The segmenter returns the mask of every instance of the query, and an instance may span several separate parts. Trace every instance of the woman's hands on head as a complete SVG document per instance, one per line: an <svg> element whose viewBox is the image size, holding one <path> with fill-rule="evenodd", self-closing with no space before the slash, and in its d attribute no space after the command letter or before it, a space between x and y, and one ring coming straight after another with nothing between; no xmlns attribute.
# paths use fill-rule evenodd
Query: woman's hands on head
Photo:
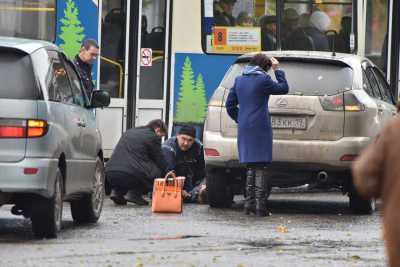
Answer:
<svg viewBox="0 0 400 267"><path fill-rule="evenodd" d="M272 69L275 70L279 68L279 62L276 58L272 57L270 58L272 65Z"/></svg>

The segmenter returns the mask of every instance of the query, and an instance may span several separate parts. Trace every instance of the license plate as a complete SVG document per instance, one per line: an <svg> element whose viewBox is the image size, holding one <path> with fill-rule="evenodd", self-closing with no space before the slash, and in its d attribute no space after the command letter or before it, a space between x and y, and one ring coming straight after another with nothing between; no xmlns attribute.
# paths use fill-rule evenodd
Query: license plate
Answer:
<svg viewBox="0 0 400 267"><path fill-rule="evenodd" d="M306 122L306 118L296 117L286 117L272 116L271 120L272 124L272 128L279 129L306 129L307 127Z"/></svg>

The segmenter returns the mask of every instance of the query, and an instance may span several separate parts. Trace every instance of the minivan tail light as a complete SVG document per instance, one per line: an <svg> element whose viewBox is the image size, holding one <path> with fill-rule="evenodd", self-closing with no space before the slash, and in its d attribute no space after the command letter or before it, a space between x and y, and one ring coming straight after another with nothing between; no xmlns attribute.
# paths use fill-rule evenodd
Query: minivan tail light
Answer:
<svg viewBox="0 0 400 267"><path fill-rule="evenodd" d="M39 137L44 136L47 132L48 126L46 121L40 120L28 120L6 119L0 119L0 138L24 138Z"/></svg>
<svg viewBox="0 0 400 267"><path fill-rule="evenodd" d="M13 120L4 119L0 119L0 138L25 138L26 136L26 121L24 120L19 120L11 119Z"/></svg>
<svg viewBox="0 0 400 267"><path fill-rule="evenodd" d="M47 125L46 121L40 120L28 120L28 124L27 133L28 133L27 137L40 137L45 135L47 131Z"/></svg>
<svg viewBox="0 0 400 267"><path fill-rule="evenodd" d="M331 96L323 96L319 97L322 108L327 111L343 111L354 112L363 111L365 110L365 106L357 99L355 95L349 92Z"/></svg>

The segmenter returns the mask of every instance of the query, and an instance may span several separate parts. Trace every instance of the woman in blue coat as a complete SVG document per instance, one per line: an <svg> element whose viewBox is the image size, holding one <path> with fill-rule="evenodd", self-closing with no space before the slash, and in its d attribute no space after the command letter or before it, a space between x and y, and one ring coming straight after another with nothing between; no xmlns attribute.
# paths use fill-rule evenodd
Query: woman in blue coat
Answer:
<svg viewBox="0 0 400 267"><path fill-rule="evenodd" d="M272 133L271 121L268 109L268 101L270 95L279 94L287 94L289 88L283 71L278 69L279 63L275 58L270 58L261 53L254 56L248 65L244 70L242 75L237 77L231 89L226 102L226 108L229 115L238 125L238 138L239 162L247 165L245 210L246 214L253 212L260 216L267 216L266 197L268 184L267 183L266 167L272 160L272 142L273 138ZM267 72L271 67L274 70L277 82L273 81Z"/></svg>

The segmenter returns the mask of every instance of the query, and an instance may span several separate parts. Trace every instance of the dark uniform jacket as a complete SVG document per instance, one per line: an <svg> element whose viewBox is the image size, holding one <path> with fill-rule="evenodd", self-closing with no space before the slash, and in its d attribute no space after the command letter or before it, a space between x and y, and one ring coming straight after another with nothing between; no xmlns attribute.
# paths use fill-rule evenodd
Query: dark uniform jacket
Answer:
<svg viewBox="0 0 400 267"><path fill-rule="evenodd" d="M91 98L91 94L95 87L93 83L92 75L91 73L92 65L84 62L80 59L79 55L77 55L74 60L74 63L76 66L83 83L87 95L89 99Z"/></svg>
<svg viewBox="0 0 400 267"><path fill-rule="evenodd" d="M142 178L151 179L163 177L167 168L167 163L164 158L161 149L161 138L157 136L152 128L146 127L140 127L127 130L120 139L110 159L106 165L106 172L121 172L129 174L133 176L141 175L146 176Z"/></svg>
<svg viewBox="0 0 400 267"><path fill-rule="evenodd" d="M168 169L175 171L177 176L186 176L185 185L185 190L189 191L203 180L205 176L205 166L203 146L200 142L196 139L191 148L187 151L182 151L179 147L178 142L176 137L171 137L162 144L162 149L164 156L168 163Z"/></svg>

